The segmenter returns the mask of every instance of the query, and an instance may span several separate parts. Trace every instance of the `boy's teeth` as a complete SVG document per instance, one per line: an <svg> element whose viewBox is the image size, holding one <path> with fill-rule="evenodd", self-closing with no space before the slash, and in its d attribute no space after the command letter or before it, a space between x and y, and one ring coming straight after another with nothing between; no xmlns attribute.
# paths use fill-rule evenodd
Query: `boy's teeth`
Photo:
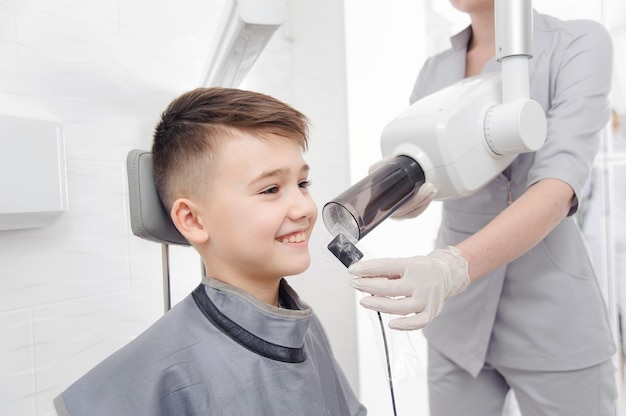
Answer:
<svg viewBox="0 0 626 416"><path fill-rule="evenodd" d="M282 238L281 237L280 241L286 243L293 243L305 241L306 237L304 233L300 233L302 234L292 235L288 237Z"/></svg>

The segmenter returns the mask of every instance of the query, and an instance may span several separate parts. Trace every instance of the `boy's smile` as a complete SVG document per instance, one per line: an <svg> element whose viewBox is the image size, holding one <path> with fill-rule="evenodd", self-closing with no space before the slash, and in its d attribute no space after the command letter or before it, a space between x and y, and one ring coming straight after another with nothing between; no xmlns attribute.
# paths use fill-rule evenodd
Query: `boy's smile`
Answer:
<svg viewBox="0 0 626 416"><path fill-rule="evenodd" d="M276 239L284 243L299 243L307 240L307 236L306 232L298 232L288 235L279 237Z"/></svg>

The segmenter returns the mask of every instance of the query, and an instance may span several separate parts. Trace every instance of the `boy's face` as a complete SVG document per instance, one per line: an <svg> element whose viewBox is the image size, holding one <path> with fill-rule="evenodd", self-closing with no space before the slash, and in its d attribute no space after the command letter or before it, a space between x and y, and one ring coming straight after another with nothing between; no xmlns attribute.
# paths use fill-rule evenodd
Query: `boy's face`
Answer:
<svg viewBox="0 0 626 416"><path fill-rule="evenodd" d="M202 217L208 233L208 239L204 256L208 275L246 289L249 284L258 285L264 281L273 282L282 277L301 273L307 269L310 263L308 244L317 215L317 207L308 191L308 168L295 141L272 135L267 139L261 139L239 132L236 137L225 142L214 159L218 161L212 168L207 201L201 204Z"/></svg>

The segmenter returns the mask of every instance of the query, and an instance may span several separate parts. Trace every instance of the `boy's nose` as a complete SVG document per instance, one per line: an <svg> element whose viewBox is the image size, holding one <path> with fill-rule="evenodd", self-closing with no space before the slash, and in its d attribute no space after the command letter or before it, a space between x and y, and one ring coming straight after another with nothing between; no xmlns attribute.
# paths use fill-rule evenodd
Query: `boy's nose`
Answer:
<svg viewBox="0 0 626 416"><path fill-rule="evenodd" d="M311 196L307 194L303 194L299 192L292 202L289 213L291 217L296 219L306 217L312 217L317 215L317 207Z"/></svg>

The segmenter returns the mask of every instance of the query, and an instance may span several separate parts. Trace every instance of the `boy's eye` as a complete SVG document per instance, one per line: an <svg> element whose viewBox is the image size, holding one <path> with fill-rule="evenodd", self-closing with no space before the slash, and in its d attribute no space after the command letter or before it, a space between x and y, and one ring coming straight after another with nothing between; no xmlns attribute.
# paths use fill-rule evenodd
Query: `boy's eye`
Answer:
<svg viewBox="0 0 626 416"><path fill-rule="evenodd" d="M272 186L267 188L260 192L260 194L276 194L280 191L280 187L278 186ZM311 182L307 180L303 180L298 183L298 187L302 189L308 188L311 184Z"/></svg>

